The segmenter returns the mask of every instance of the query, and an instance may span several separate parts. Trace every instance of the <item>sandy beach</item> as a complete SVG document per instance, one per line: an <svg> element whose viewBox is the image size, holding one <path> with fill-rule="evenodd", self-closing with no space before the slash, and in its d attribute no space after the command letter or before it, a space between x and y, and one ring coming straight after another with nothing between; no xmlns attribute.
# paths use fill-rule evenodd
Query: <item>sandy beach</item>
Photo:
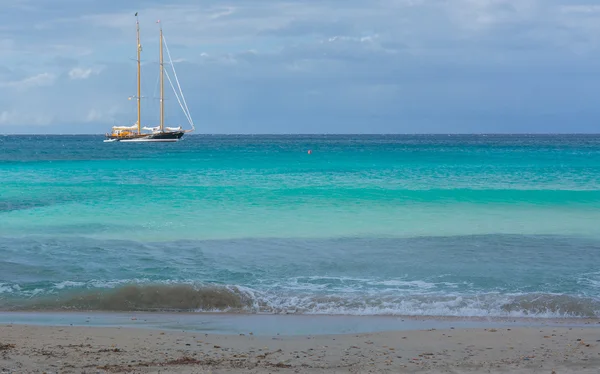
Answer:
<svg viewBox="0 0 600 374"><path fill-rule="evenodd" d="M107 327L7 325L0 325L0 368L2 372L19 373L280 373L396 373L400 372L455 373L469 372L504 373L600 373L600 329L595 327L525 327L474 329L457 328L322 336L255 336L250 329L246 334L222 335L193 332Z"/></svg>

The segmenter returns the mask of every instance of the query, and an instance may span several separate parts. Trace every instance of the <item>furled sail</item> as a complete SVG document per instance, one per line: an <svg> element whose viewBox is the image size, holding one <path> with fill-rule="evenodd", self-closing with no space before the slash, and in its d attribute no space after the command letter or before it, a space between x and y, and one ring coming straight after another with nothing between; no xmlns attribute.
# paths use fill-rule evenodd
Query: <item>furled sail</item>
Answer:
<svg viewBox="0 0 600 374"><path fill-rule="evenodd" d="M130 126L113 126L112 129L115 130L137 130L137 124Z"/></svg>

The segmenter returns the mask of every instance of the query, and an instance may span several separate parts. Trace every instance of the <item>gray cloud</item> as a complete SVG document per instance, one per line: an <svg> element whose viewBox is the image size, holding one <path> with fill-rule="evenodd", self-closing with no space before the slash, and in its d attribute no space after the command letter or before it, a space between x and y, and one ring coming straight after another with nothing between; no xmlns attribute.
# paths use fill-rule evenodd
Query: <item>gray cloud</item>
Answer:
<svg viewBox="0 0 600 374"><path fill-rule="evenodd" d="M157 19L161 19L191 111L203 132L391 132L532 131L593 131L598 118L597 104L592 100L600 75L598 66L600 39L600 7L583 0L445 0L287 1L232 0L228 2L179 0L169 3L139 0L120 3L89 0L0 0L4 11L0 16L0 49L4 59L0 72L0 130L8 131L33 127L38 131L98 132L108 129L114 121L133 122L132 102L126 98L135 93L135 68L131 60L135 55L135 11L140 11L144 52L145 121L156 121L154 93L157 74ZM568 117L576 115L579 122L561 125ZM171 114L178 109L171 99Z"/></svg>

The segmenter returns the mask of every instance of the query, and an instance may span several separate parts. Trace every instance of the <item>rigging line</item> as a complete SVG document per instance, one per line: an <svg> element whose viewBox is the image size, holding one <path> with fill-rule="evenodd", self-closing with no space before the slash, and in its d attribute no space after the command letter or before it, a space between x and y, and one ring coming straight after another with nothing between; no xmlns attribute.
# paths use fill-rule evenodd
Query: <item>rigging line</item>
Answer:
<svg viewBox="0 0 600 374"><path fill-rule="evenodd" d="M173 84L171 79L170 76L167 71L165 71L165 75L167 78L173 90L179 104L186 118L192 127L193 127L193 123L188 113L186 112Z"/></svg>
<svg viewBox="0 0 600 374"><path fill-rule="evenodd" d="M193 127L193 123L191 117L188 112L187 113L178 94L168 72L166 71L165 70L165 74L169 82L169 83L173 90L175 96L182 110L182 112L190 125Z"/></svg>
<svg viewBox="0 0 600 374"><path fill-rule="evenodd" d="M190 125L192 128L192 130L196 130L188 107L177 76L172 59L171 58L170 52L163 35L163 41L165 42L165 46L170 62L171 67L172 67L175 79L178 86L180 95L181 95L181 99L183 102L182 110L186 116ZM175 91L175 87L173 85L171 80L170 82L173 88ZM181 107L181 102L180 105Z"/></svg>
<svg viewBox="0 0 600 374"><path fill-rule="evenodd" d="M165 71L165 75L166 75L169 82L173 90L179 104L181 108L183 113L190 124L193 128L193 124L191 120L191 119L188 114L185 110L181 101L178 94L177 93L170 77L167 71Z"/></svg>
<svg viewBox="0 0 600 374"><path fill-rule="evenodd" d="M186 111L187 109L187 114L189 118L192 129L195 130L195 127L193 122L191 119L191 114L189 113L189 109L180 85L174 66L166 40L163 34L163 41L165 45L170 62L171 67L172 67L175 79L181 94L182 99L185 106Z"/></svg>
<svg viewBox="0 0 600 374"><path fill-rule="evenodd" d="M183 92L181 88L175 68L171 57L169 48L165 38L163 34L163 40L167 54L168 55L171 67L173 70L174 76L181 95L185 109L187 113L191 120L191 115L184 96ZM194 127L193 124L193 120L191 126Z"/></svg>

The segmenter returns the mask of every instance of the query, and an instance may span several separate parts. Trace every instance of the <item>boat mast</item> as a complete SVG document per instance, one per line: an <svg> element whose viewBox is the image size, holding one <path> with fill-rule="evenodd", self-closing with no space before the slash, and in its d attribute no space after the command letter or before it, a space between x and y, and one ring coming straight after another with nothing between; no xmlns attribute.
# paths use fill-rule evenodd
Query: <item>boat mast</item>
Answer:
<svg viewBox="0 0 600 374"><path fill-rule="evenodd" d="M162 133L164 130L164 74L163 51L163 35L162 26L159 19L158 23L160 27L160 129Z"/></svg>
<svg viewBox="0 0 600 374"><path fill-rule="evenodd" d="M138 134L141 134L141 61L140 63L141 57L141 53L142 47L140 41L140 32L138 14L137 12L135 13L136 19L137 43L137 115L138 119L137 122L138 130Z"/></svg>

